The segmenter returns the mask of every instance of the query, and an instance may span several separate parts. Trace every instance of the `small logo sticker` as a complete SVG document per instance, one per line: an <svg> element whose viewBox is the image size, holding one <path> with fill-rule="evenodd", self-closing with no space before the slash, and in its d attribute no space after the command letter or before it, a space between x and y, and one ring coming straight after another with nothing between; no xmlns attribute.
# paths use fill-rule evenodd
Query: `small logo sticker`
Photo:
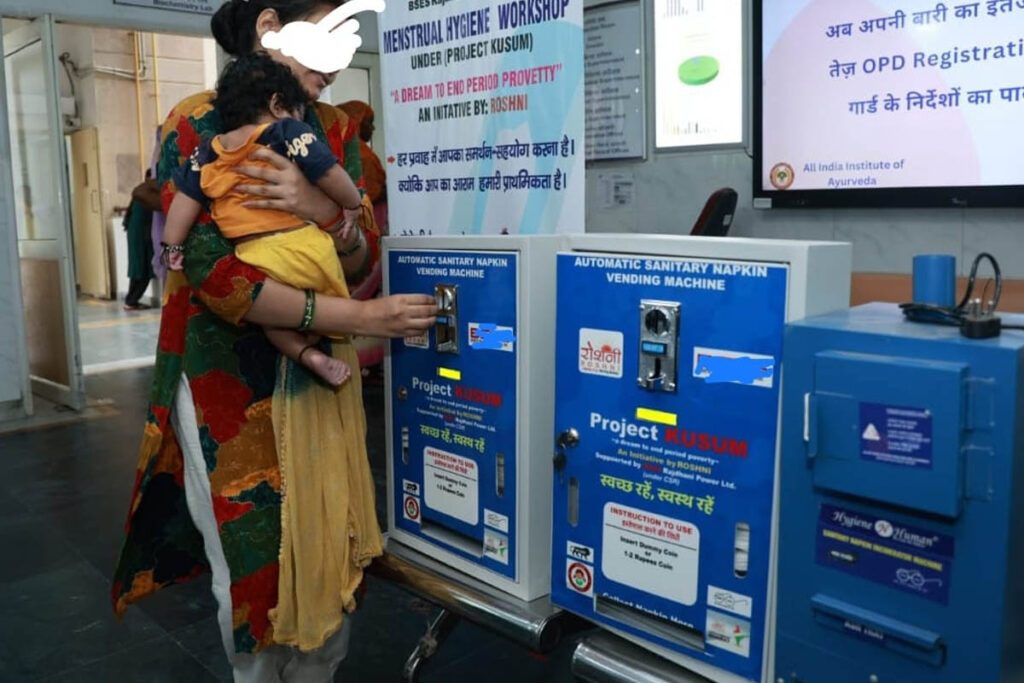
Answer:
<svg viewBox="0 0 1024 683"><path fill-rule="evenodd" d="M623 355L624 337L623 332L581 328L579 334L579 369L580 373L616 378L621 378L623 374Z"/></svg>
<svg viewBox="0 0 1024 683"><path fill-rule="evenodd" d="M589 563L594 563L594 552L593 548L569 541L567 543L567 555L574 559Z"/></svg>
<svg viewBox="0 0 1024 683"><path fill-rule="evenodd" d="M420 496L420 485L416 482L411 481L403 478L403 490L404 492L413 496Z"/></svg>
<svg viewBox="0 0 1024 683"><path fill-rule="evenodd" d="M484 533L484 537L483 552L484 556L506 565L509 563L508 550L508 539L505 535L492 530L485 528Z"/></svg>
<svg viewBox="0 0 1024 683"><path fill-rule="evenodd" d="M419 335L409 336L404 338L404 343L406 347L424 349L430 349L429 332L425 332Z"/></svg>
<svg viewBox="0 0 1024 683"><path fill-rule="evenodd" d="M404 497L403 510L404 519L414 522L419 523L420 519L420 503L418 498L414 496L406 494Z"/></svg>
<svg viewBox="0 0 1024 683"><path fill-rule="evenodd" d="M589 596L593 596L593 578L592 571L589 566L579 562L567 560L567 574L566 578L568 587L574 591Z"/></svg>
<svg viewBox="0 0 1024 683"><path fill-rule="evenodd" d="M709 584L707 590L707 603L709 607L713 607L745 617L750 618L752 614L752 600L749 596Z"/></svg>
<svg viewBox="0 0 1024 683"><path fill-rule="evenodd" d="M708 609L706 619L706 644L724 650L743 657L750 657L750 622Z"/></svg>
<svg viewBox="0 0 1024 683"><path fill-rule="evenodd" d="M504 533L508 533L509 527L509 517L500 513L484 508L484 525L493 528Z"/></svg>

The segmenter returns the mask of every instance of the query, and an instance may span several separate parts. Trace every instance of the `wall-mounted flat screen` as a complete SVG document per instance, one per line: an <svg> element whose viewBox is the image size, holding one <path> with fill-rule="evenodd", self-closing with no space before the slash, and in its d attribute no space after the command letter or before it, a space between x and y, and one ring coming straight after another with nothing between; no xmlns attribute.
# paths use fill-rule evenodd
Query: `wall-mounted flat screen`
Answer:
<svg viewBox="0 0 1024 683"><path fill-rule="evenodd" d="M755 205L774 206L1008 206L1024 204L1024 132L1024 0L985 0L978 2L936 2L932 0L766 0L753 3L755 63L754 180Z"/></svg>

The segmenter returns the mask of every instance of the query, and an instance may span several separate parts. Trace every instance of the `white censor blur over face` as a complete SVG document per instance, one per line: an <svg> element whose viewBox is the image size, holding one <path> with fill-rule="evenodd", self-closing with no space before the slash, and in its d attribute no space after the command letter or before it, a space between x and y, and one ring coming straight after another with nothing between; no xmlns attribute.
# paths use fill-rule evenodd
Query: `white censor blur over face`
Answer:
<svg viewBox="0 0 1024 683"><path fill-rule="evenodd" d="M358 33L360 25L352 16L363 11L383 12L385 8L385 0L351 0L333 11L318 22L294 21L284 25L280 31L269 31L262 36L261 44L265 49L278 50L285 56L292 58L309 69L323 73L331 73L347 68L362 41Z"/></svg>

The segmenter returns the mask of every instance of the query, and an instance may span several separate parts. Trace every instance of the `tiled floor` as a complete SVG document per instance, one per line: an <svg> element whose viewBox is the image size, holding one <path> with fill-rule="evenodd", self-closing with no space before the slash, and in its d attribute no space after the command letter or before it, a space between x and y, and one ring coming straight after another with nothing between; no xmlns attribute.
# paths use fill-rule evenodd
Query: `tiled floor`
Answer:
<svg viewBox="0 0 1024 683"><path fill-rule="evenodd" d="M152 362L157 344L160 315L159 308L137 311L125 311L121 301L112 301L82 297L78 302L79 332L80 336L84 370L88 375L112 368L144 365Z"/></svg>
<svg viewBox="0 0 1024 683"><path fill-rule="evenodd" d="M0 437L0 544L5 550L0 566L0 682L174 682L201 683L230 680L230 670L220 645L207 578L163 591L130 610L122 623L116 623L109 606L109 582L119 545L133 476L151 369L137 369L89 377L86 384L91 398L111 398L116 409L110 416ZM433 611L412 609L413 599L399 587L376 579L357 618L350 654L336 680L374 683L399 682L404 660L415 645ZM464 621L422 672L422 683L485 680L489 683L572 681L568 665L574 641L567 641L549 658L542 661L518 646ZM383 490L383 402L380 388L369 387L366 398L370 430L370 453L381 499Z"/></svg>

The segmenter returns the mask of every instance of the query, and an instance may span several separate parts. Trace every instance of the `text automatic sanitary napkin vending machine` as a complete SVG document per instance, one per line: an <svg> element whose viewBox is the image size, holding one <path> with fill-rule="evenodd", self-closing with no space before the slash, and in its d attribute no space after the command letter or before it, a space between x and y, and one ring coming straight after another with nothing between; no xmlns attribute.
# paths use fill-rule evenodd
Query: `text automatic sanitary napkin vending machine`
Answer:
<svg viewBox="0 0 1024 683"><path fill-rule="evenodd" d="M774 587L775 497L782 350L785 322L849 306L851 252L848 244L724 238L589 235L570 238L571 251L558 253L558 313L556 347L556 450L554 484L551 602L608 627L691 670L717 681L768 680Z"/></svg>
<svg viewBox="0 0 1024 683"><path fill-rule="evenodd" d="M982 340L964 338L957 327L908 322L896 305L870 304L800 321L790 326L786 336L782 476L783 507L780 519L779 594L785 597L778 610L776 672L789 683L988 683L1024 681L1024 382L1024 331L1005 329L1000 336ZM1024 325L1023 316L1003 315L1003 324Z"/></svg>
<svg viewBox="0 0 1024 683"><path fill-rule="evenodd" d="M393 340L386 366L388 445L388 526L390 539L525 601L547 595L550 587L550 506L554 389L555 255L566 239L554 236L455 237L387 238L384 249L385 292L434 294L440 309L435 327L422 337Z"/></svg>

